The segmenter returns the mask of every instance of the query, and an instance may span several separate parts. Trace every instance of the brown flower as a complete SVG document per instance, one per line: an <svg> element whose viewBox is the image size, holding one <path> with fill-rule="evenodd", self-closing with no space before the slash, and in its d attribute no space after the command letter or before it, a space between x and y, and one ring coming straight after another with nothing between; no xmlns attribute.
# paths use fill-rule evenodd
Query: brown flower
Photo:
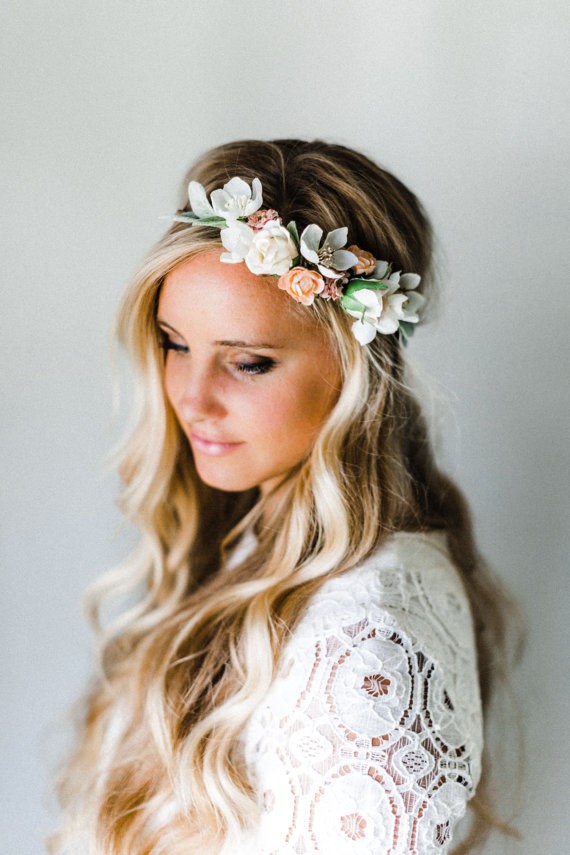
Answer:
<svg viewBox="0 0 570 855"><path fill-rule="evenodd" d="M357 256L358 260L357 264L352 267L356 275L367 275L373 273L375 268L376 260L371 253L361 249L356 245L352 245L346 248L355 255Z"/></svg>
<svg viewBox="0 0 570 855"><path fill-rule="evenodd" d="M322 291L325 285L323 278L319 273L300 266L292 268L281 275L278 281L279 288L286 291L297 301L306 305L311 305L314 301L314 297Z"/></svg>

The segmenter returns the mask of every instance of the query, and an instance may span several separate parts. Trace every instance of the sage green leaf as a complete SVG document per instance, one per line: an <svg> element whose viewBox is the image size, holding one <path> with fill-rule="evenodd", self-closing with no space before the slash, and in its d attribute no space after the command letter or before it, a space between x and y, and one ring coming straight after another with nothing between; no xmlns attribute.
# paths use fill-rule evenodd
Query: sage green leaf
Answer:
<svg viewBox="0 0 570 855"><path fill-rule="evenodd" d="M184 212L176 214L172 218L172 220L178 222L189 222L193 223L199 221L199 218L194 214L190 212Z"/></svg>
<svg viewBox="0 0 570 855"><path fill-rule="evenodd" d="M414 332L415 328L414 324L404 321L400 321L399 326L399 330L402 334L403 339L404 343L409 339Z"/></svg>
<svg viewBox="0 0 570 855"><path fill-rule="evenodd" d="M297 248L299 248L300 244L300 240L297 227L295 221L290 221L286 227L293 239Z"/></svg>
<svg viewBox="0 0 570 855"><path fill-rule="evenodd" d="M177 214L173 217L173 221L183 222L187 222L193 225L201 225L206 227L221 228L219 229L225 228L227 224L225 219L217 216L205 217L200 217L191 212L184 212Z"/></svg>
<svg viewBox="0 0 570 855"><path fill-rule="evenodd" d="M196 218L195 223L197 225L203 225L203 226L219 228L221 229L227 227L227 222L224 218L216 216L210 217Z"/></svg>

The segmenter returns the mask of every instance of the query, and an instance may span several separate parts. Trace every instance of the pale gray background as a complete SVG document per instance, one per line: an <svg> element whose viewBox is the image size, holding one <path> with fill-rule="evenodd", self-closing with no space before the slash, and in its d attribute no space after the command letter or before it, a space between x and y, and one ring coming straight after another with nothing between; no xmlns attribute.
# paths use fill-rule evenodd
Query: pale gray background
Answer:
<svg viewBox="0 0 570 855"><path fill-rule="evenodd" d="M51 825L47 810L49 773L62 743L60 718L87 678L90 646L79 603L86 584L125 553L129 538L116 539L115 481L102 477L102 461L118 431L112 419L111 376L107 337L119 295L138 259L165 227L158 217L174 210L181 175L193 157L210 145L241 137L316 136L357 146L399 174L424 199L440 237L447 295L441 320L418 333L409 350L444 397L445 459L472 501L482 547L508 585L520 596L530 620L528 653L514 680L526 728L527 787L520 824L525 839L514 845L495 838L486 853L558 853L565 850L569 686L564 656L567 645L569 288L568 249L563 237L568 198L567 151L569 124L564 98L569 14L567 2L420 0L416 2L175 0L127 2L72 0L4 0L1 8L3 196L2 235L3 460L2 555L2 751L0 849L8 855L41 853L41 834Z"/></svg>

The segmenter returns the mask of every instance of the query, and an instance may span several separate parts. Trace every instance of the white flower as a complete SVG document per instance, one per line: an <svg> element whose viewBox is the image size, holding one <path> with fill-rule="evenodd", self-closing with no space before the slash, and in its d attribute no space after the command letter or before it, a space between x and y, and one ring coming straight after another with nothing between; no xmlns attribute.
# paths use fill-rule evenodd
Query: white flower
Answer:
<svg viewBox="0 0 570 855"><path fill-rule="evenodd" d="M230 224L227 228L221 230L220 235L223 246L228 252L221 254L220 260L227 263L238 263L243 262L249 251L255 232L246 224L236 220Z"/></svg>
<svg viewBox="0 0 570 855"><path fill-rule="evenodd" d="M188 187L188 195L191 208L193 213L199 217L203 218L216 216L215 212L207 199L204 187L198 182L194 181L190 181Z"/></svg>
<svg viewBox="0 0 570 855"><path fill-rule="evenodd" d="M410 323L416 323L420 320L418 312L425 302L425 297L415 291L421 280L418 274L410 273L402 274L395 272L388 278L389 288L383 294L383 298L388 301L388 308L394 318Z"/></svg>
<svg viewBox="0 0 570 855"><path fill-rule="evenodd" d="M211 217L220 217L230 223L241 217L246 217L258 210L262 204L262 187L259 178L254 178L251 187L244 181L238 177L234 177L224 185L223 189L214 190L211 194L211 204L207 199L204 187L196 181L190 181L188 189L189 200L193 213L202 218Z"/></svg>
<svg viewBox="0 0 570 855"><path fill-rule="evenodd" d="M344 227L336 229L328 233L324 243L320 245L323 233L322 229L314 223L305 228L300 238L300 244L301 254L309 261L316 265L321 273L328 278L339 278L342 274L337 271L344 271L358 263L357 257L351 252L341 249L347 243L348 228Z"/></svg>
<svg viewBox="0 0 570 855"><path fill-rule="evenodd" d="M361 308L348 308L347 313L358 319L352 326L352 332L362 345L370 343L378 332L385 334L395 333L398 329L400 322L415 323L419 321L419 311L426 299L414 290L420 282L420 277L416 274L406 274L402 275L398 272L393 274L386 281L389 287L385 290L363 288L352 293L351 297L359 303Z"/></svg>
<svg viewBox="0 0 570 855"><path fill-rule="evenodd" d="M287 271L298 254L297 248L289 231L277 222L271 221L260 230L254 233L245 261L249 269L256 274L270 274L281 275Z"/></svg>
<svg viewBox="0 0 570 855"><path fill-rule="evenodd" d="M378 325L384 308L381 291L364 288L351 294L351 297L361 305L361 310L349 309L346 311L352 316L358 318L352 326L352 332L361 345L369 344L375 337L379 330ZM394 332L398 327L397 323L395 329L387 330L387 332Z"/></svg>
<svg viewBox="0 0 570 855"><path fill-rule="evenodd" d="M211 197L213 207L217 214L229 222L235 220L239 217L246 217L258 210L262 204L262 186L259 178L254 178L251 187L244 181L238 177L234 177L220 189L213 191Z"/></svg>

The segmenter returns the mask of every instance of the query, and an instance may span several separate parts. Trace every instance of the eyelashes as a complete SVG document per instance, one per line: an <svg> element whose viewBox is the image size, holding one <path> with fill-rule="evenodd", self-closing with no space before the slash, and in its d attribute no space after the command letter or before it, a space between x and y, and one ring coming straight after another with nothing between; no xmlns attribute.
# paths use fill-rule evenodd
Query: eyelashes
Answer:
<svg viewBox="0 0 570 855"><path fill-rule="evenodd" d="M165 353L171 350L176 352L187 353L188 349L186 346L178 344L174 342L164 335L159 342L159 347L165 351Z"/></svg>
<svg viewBox="0 0 570 855"><path fill-rule="evenodd" d="M235 364L237 369L241 372L250 375L256 375L268 373L275 365L274 359L268 358L263 358L258 361L249 363L245 362L240 362Z"/></svg>
<svg viewBox="0 0 570 855"><path fill-rule="evenodd" d="M238 372L250 376L262 375L270 372L276 365L275 360L269 357L258 357L255 361L247 362L242 361L233 363L232 368ZM173 341L164 334L159 342L159 346L167 355L169 350L176 353L185 354L189 353L189 348L185 345L179 344Z"/></svg>

